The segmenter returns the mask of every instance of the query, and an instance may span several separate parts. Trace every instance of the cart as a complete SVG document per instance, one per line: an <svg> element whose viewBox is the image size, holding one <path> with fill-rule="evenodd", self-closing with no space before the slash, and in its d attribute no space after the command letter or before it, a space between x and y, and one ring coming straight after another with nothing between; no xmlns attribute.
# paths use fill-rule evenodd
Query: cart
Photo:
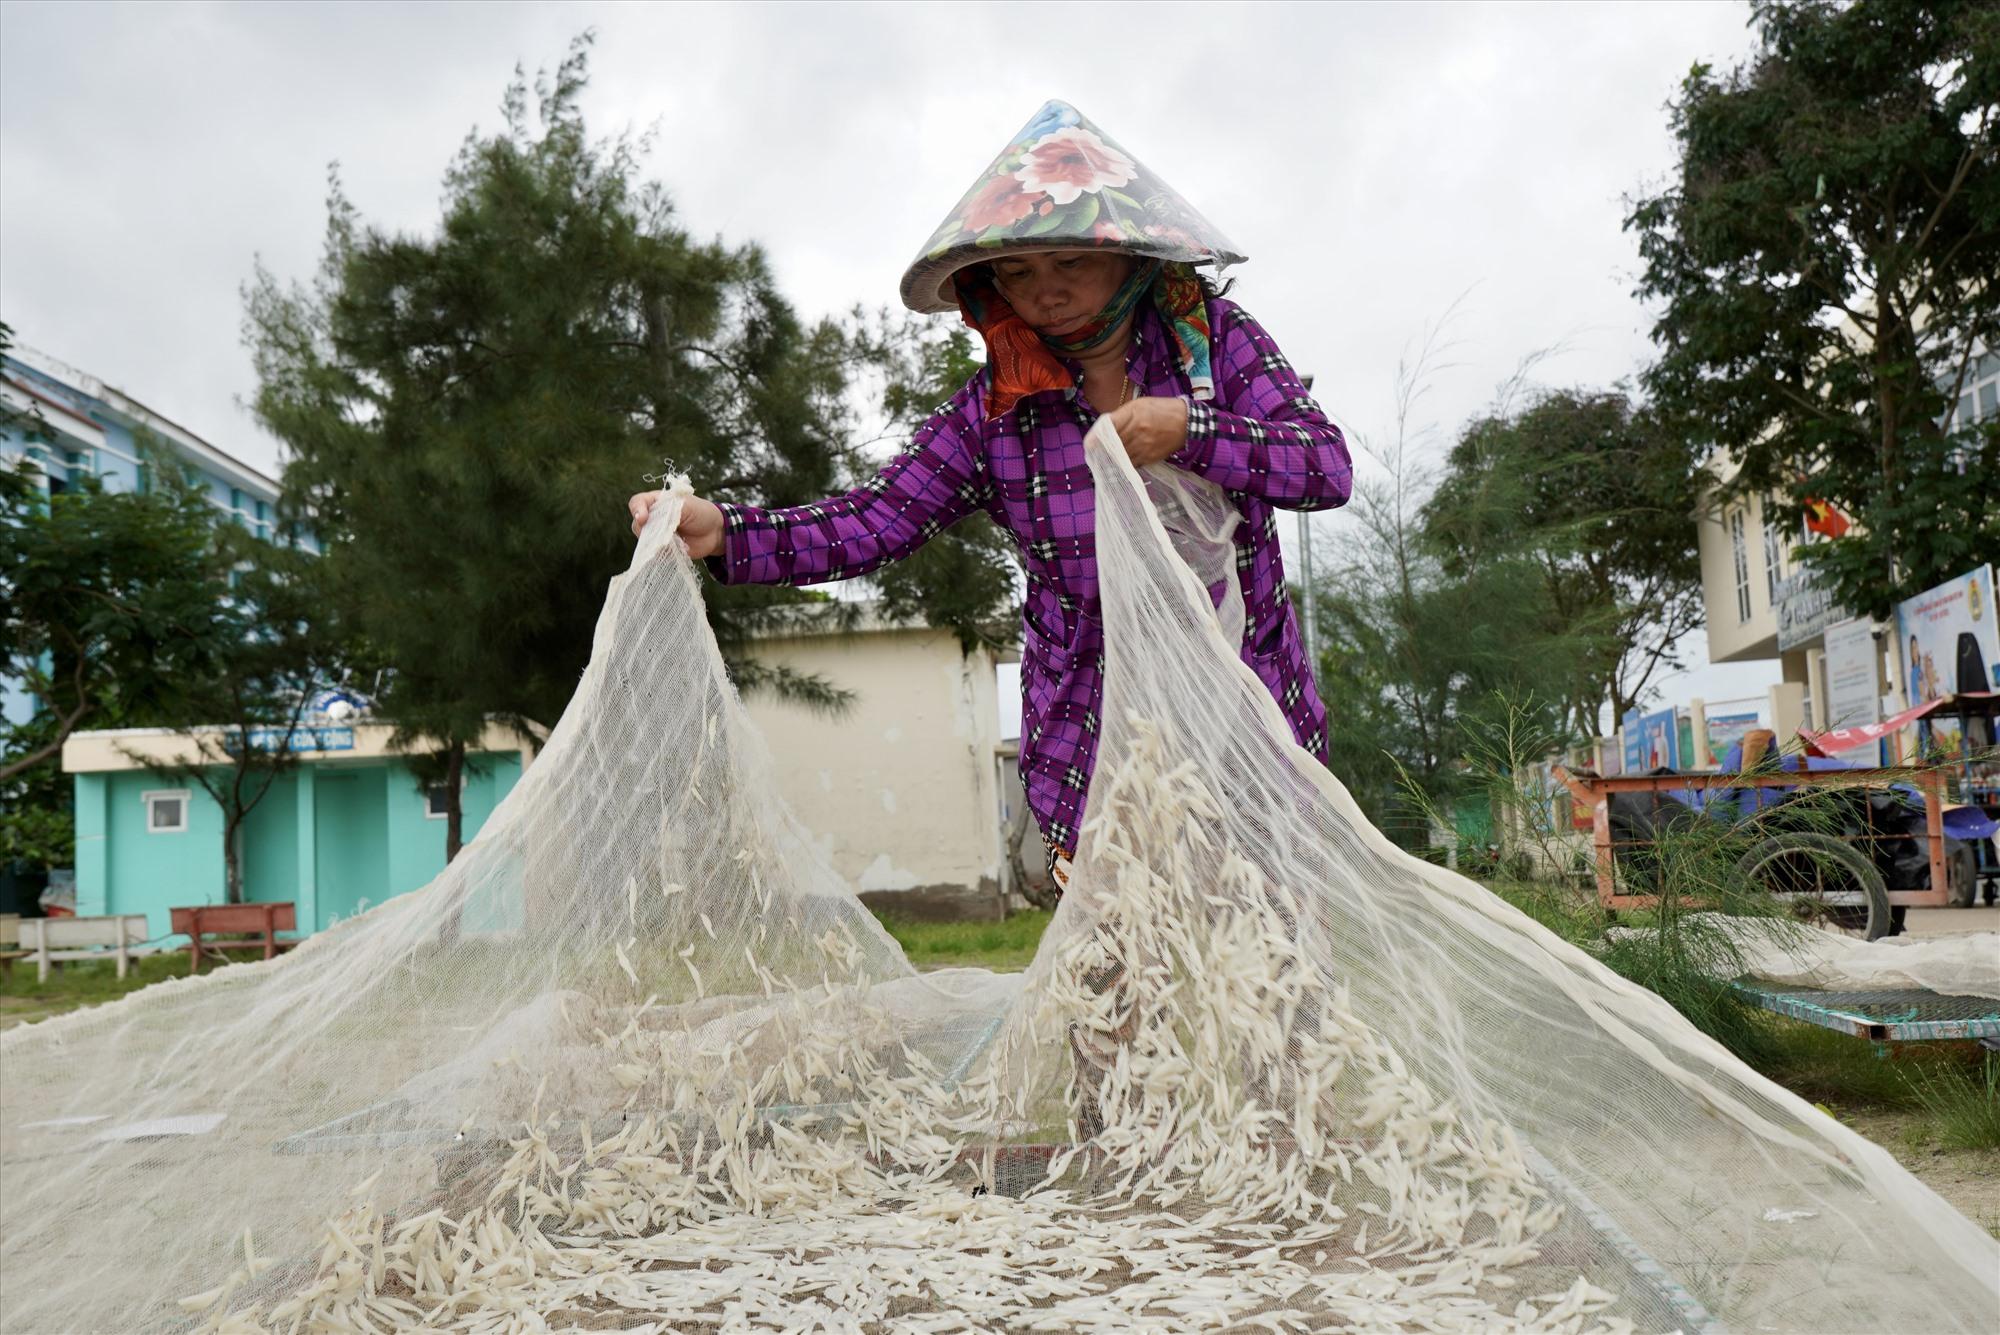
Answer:
<svg viewBox="0 0 2000 1335"><path fill-rule="evenodd" d="M1903 784L1923 794L1925 843L1929 889L1889 889L1871 857L1853 847L1857 840L1804 831L1779 832L1753 846L1736 865L1748 884L1767 885L1798 900L1802 914L1808 909L1871 940L1892 933L1900 908L1945 906L1951 901L1943 818L1945 777L1937 770L1913 767L1813 768L1803 756L1798 771L1737 773L1663 773L1611 777L1557 766L1554 775L1591 814L1593 862L1599 904L1609 911L1651 909L1661 902L1663 895L1620 886L1618 859L1650 846L1651 840L1614 840L1610 806L1613 794L1632 793L1660 796L1681 792L1783 788L1881 788ZM1792 884L1802 863L1815 868L1810 887Z"/></svg>

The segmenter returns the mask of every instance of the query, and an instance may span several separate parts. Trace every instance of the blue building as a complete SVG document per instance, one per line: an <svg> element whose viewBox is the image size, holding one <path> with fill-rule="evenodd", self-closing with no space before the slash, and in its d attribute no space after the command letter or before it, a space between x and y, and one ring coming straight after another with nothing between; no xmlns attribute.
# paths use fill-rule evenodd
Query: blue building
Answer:
<svg viewBox="0 0 2000 1335"><path fill-rule="evenodd" d="M391 724L359 715L294 739L300 765L277 781L240 833L246 899L295 903L300 933L310 933L431 880L445 865L445 793L424 785L394 744ZM75 909L85 915L145 913L155 937L166 936L171 907L219 903L226 897L221 810L199 785L167 782L148 769L142 756L166 762L198 756L188 739L169 729L78 731L63 746L63 769L73 776L76 824ZM144 443L164 450L198 483L221 522L240 524L262 538L318 548L310 535L289 536L277 526L279 482L94 376L18 345L0 358L0 398L12 415L40 419L33 427L0 427L0 462L34 459L48 492L61 493L94 476L110 492L145 492L152 483ZM539 741L496 726L470 751L461 799L464 837L470 841L522 774ZM40 706L19 681L0 678L0 705L9 721L25 721Z"/></svg>
<svg viewBox="0 0 2000 1335"><path fill-rule="evenodd" d="M166 450L196 478L222 521L239 523L263 537L278 540L276 517L279 482L94 376L18 344L0 357L0 400L12 414L38 414L47 440L30 440L23 426L0 427L0 462L29 457L36 462L50 491L57 492L79 485L86 476L97 477L109 491L144 492L150 484L140 444L143 439ZM34 712L35 702L18 681L0 678L0 712L9 722L22 722Z"/></svg>
<svg viewBox="0 0 2000 1335"><path fill-rule="evenodd" d="M393 727L385 723L357 722L310 729L296 768L279 777L247 818L241 836L245 901L294 903L299 933L309 934L431 881L445 866L446 805L443 788L422 784L392 741ZM222 811L200 786L162 780L145 761L184 761L200 754L188 738L167 729L78 731L64 746L63 768L74 777L76 824L76 911L82 915L146 914L152 937L167 937L172 907L221 903L226 884ZM464 839L471 840L531 764L540 736L523 736L495 724L470 751L461 794Z"/></svg>

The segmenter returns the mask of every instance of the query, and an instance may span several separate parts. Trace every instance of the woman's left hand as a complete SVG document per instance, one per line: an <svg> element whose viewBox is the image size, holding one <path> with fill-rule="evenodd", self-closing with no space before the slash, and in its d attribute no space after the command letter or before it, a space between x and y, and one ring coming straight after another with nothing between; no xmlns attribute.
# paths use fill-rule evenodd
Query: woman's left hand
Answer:
<svg viewBox="0 0 2000 1335"><path fill-rule="evenodd" d="M1141 397L1112 411L1107 415L1134 466L1141 467L1164 460L1180 450L1186 442L1188 417L1188 401L1179 397Z"/></svg>

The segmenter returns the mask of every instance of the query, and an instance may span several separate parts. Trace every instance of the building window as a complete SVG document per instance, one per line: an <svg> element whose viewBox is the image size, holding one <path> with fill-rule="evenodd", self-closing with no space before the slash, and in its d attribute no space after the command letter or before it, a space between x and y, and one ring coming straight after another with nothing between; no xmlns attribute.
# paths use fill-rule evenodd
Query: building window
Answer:
<svg viewBox="0 0 2000 1335"><path fill-rule="evenodd" d="M147 814L146 827L148 833L158 834L186 832L188 826L189 789L148 791L142 795Z"/></svg>
<svg viewBox="0 0 2000 1335"><path fill-rule="evenodd" d="M1771 507L1767 505L1763 518L1762 528L1767 594L1770 605L1775 608L1778 598L1778 584L1782 574L1783 550L1779 527L1772 520Z"/></svg>
<svg viewBox="0 0 2000 1335"><path fill-rule="evenodd" d="M446 819L448 815L449 791L446 784L428 785L425 791L425 816L430 819Z"/></svg>
<svg viewBox="0 0 2000 1335"><path fill-rule="evenodd" d="M1730 528L1736 592L1740 624L1749 622L1751 614L1749 571L1743 509L1733 510L1730 516Z"/></svg>
<svg viewBox="0 0 2000 1335"><path fill-rule="evenodd" d="M1975 359L1969 370L1966 383L1956 405L1947 413L1945 426L1952 431L1969 431L1978 424L2000 419L2000 354L1988 350ZM1964 447L1958 454L1958 471L1963 473L1969 464Z"/></svg>

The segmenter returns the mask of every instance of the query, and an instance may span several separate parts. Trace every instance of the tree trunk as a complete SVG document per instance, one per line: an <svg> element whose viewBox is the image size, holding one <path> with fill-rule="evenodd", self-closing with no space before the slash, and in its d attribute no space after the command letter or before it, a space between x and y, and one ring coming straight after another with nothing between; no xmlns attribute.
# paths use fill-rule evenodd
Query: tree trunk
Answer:
<svg viewBox="0 0 2000 1335"><path fill-rule="evenodd" d="M243 894L240 839L240 818L227 821L224 837L224 850L226 874L225 889L225 903L234 905L245 902Z"/></svg>
<svg viewBox="0 0 2000 1335"><path fill-rule="evenodd" d="M448 863L455 859L462 847L462 797L461 784L464 766L465 744L461 741L453 741L447 750L445 784L447 792L446 856Z"/></svg>

